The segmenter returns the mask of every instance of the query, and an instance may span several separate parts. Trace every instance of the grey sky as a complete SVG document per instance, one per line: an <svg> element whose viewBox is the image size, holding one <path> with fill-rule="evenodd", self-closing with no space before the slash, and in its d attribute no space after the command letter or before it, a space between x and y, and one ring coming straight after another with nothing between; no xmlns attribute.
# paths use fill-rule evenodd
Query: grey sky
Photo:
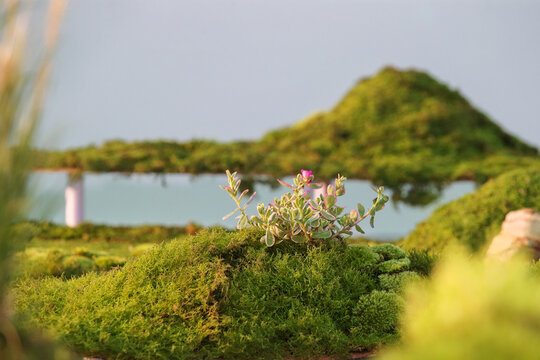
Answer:
<svg viewBox="0 0 540 360"><path fill-rule="evenodd" d="M192 138L224 140L257 138L269 130L291 124L312 112L331 108L359 78L372 75L385 65L425 70L463 93L470 101L509 131L540 148L540 1L372 1L304 0L300 1L216 0L71 0L65 19L43 123L43 143L50 147L61 148L97 143L114 138L130 140L165 138L183 141Z"/></svg>

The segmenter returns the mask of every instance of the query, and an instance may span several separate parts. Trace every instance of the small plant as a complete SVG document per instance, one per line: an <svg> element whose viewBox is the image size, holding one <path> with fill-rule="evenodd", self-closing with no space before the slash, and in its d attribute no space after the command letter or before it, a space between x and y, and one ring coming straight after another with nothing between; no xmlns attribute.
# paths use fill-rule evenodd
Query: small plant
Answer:
<svg viewBox="0 0 540 360"><path fill-rule="evenodd" d="M372 207L366 212L365 208L359 203L356 209L344 214L344 208L336 205L337 197L345 195L344 183L347 179L339 174L335 180L334 184L328 184L325 193L312 200L308 189L316 189L322 186L313 182L314 177L311 171L303 170L295 178L292 185L278 179L279 183L292 190L275 199L268 205L258 204L257 208L258 216L248 217L245 211L250 202L254 199L255 193L242 205L241 201L250 190L245 190L239 194L239 190L241 181L237 176L236 172L231 174L227 169L228 186L219 186L229 194L238 207L223 218L225 220L239 211L240 215L236 216L238 229L253 226L261 229L266 233L260 240L269 247L286 240L298 243L313 242L317 240L342 239L353 235L353 228L363 234L364 232L358 224L370 215L370 224L373 228L375 214L384 207L389 198L383 194L383 186L376 189L377 197L373 199Z"/></svg>

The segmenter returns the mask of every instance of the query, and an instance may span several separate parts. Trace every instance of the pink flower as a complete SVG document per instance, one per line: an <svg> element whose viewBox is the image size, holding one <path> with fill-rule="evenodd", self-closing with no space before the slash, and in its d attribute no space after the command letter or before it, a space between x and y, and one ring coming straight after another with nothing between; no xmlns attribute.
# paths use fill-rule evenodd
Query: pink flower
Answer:
<svg viewBox="0 0 540 360"><path fill-rule="evenodd" d="M310 183L311 181L312 171L302 169L301 172L301 174L305 182Z"/></svg>

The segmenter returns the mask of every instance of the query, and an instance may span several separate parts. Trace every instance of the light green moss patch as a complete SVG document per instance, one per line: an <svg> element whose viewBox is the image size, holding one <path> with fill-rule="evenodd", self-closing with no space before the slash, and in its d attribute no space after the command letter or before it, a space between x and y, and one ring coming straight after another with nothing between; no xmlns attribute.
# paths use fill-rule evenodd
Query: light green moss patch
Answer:
<svg viewBox="0 0 540 360"><path fill-rule="evenodd" d="M398 320L403 303L397 282L383 277L380 265L387 260L377 252L386 249L385 253L399 256L399 261L408 260L405 254L393 247L346 246L337 244L318 247L283 247L267 248L258 241L261 234L251 231L231 232L214 230L159 245L123 267L100 275L93 273L68 281L50 278L19 283L16 292L18 311L29 313L36 323L50 329L69 346L80 353L108 358L123 359L179 359L202 358L244 359L261 358L275 359L292 356L343 355L353 350L370 349L396 340ZM392 269L392 275L412 276L407 267Z"/></svg>

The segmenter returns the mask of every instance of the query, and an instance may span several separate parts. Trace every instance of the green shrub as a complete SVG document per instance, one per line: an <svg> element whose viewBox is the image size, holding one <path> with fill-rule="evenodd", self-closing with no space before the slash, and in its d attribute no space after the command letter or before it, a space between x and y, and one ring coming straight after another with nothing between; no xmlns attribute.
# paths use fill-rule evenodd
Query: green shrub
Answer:
<svg viewBox="0 0 540 360"><path fill-rule="evenodd" d="M292 356L307 357L326 354L343 355L352 350L369 349L397 339L397 322L403 303L397 280L382 278L380 264L391 260L408 260L405 254L389 246L374 248L363 246L350 247L336 243L317 247L313 246L267 247L259 242L262 233L251 230L231 232L216 229L191 237L178 239L158 246L117 270L100 274L91 273L68 281L50 278L19 282L16 291L17 310L32 314L31 327L37 323L51 330L68 345L79 353L107 358L124 359L223 359L282 358ZM379 252L400 258L387 260ZM405 272L403 278L413 277L413 273ZM391 275L401 274L395 268Z"/></svg>
<svg viewBox="0 0 540 360"><path fill-rule="evenodd" d="M403 336L402 344L387 354L381 354L377 358L383 360L444 360L448 359L493 360L520 359L526 360L539 358L538 343L540 336L540 278L533 276L530 267L520 262L505 264L486 264L482 258L472 258L459 252L447 252L446 256L435 270L432 278L414 284L407 289L407 301L402 330Z"/></svg>
<svg viewBox="0 0 540 360"><path fill-rule="evenodd" d="M452 242L463 244L473 251L482 251L500 230L506 214L511 211L524 208L540 209L540 167L513 170L487 183L474 192L443 206L435 211L428 219L423 222L408 236L399 243L407 248L428 249L439 251Z"/></svg>

